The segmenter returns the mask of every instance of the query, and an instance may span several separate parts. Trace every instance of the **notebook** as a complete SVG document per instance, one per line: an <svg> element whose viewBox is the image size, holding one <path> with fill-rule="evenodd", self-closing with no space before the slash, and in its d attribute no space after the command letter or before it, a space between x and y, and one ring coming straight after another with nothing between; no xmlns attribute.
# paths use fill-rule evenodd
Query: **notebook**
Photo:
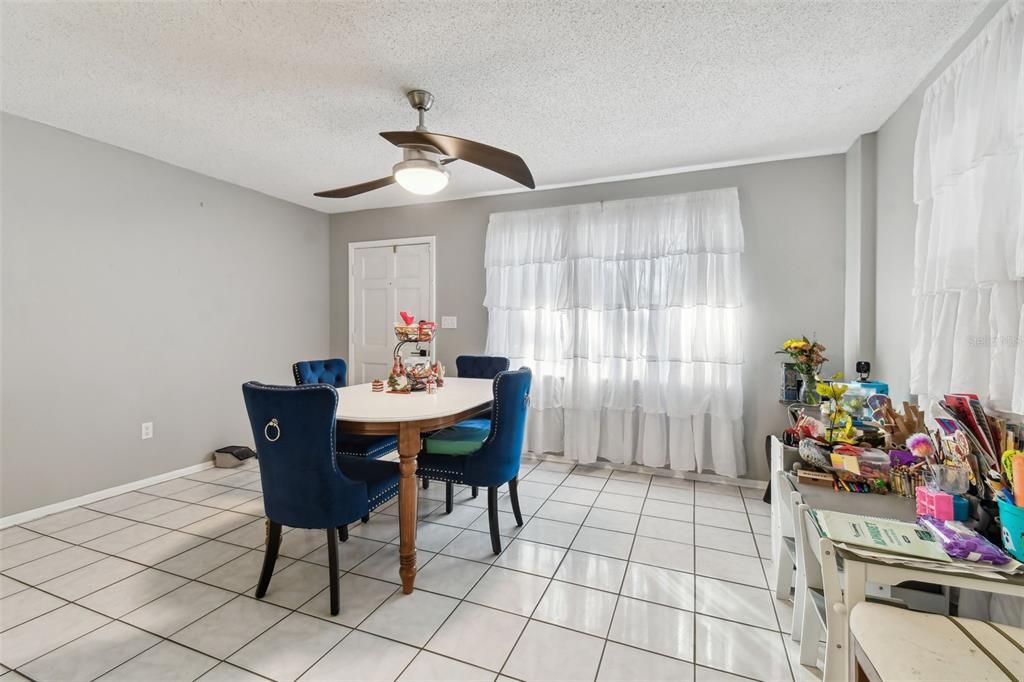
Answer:
<svg viewBox="0 0 1024 682"><path fill-rule="evenodd" d="M824 510L814 510L813 513L822 532L835 542L864 547L879 551L943 562L952 561L932 534L916 524L872 517L868 517Z"/></svg>

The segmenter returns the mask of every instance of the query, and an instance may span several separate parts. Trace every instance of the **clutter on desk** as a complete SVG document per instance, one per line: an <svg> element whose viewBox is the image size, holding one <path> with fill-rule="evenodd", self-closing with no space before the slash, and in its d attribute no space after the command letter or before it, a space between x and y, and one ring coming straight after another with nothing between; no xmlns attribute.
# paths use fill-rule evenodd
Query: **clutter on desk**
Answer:
<svg viewBox="0 0 1024 682"><path fill-rule="evenodd" d="M831 486L837 494L894 494L914 500L921 527L940 538L960 560L1001 564L992 549L1024 561L1024 424L987 413L976 394L948 393L934 407L936 429L930 429L922 410L906 401L898 406L889 397L886 383L871 379L868 363L858 363L859 382L846 382L840 373L826 379L817 374L824 359L824 346L805 337L787 340L779 352L788 354L797 373L814 372L813 385L818 401L812 404L801 395L802 404L789 406L794 425L783 434L783 442L797 448L802 461L793 466L799 482L820 486Z"/></svg>

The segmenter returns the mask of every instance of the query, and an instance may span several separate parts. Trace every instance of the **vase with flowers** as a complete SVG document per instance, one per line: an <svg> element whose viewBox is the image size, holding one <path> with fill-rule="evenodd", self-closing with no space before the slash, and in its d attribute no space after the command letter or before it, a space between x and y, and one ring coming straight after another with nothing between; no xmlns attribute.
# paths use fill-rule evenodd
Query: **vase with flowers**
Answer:
<svg viewBox="0 0 1024 682"><path fill-rule="evenodd" d="M799 397L802 403L816 405L820 403L820 396L816 389L817 382L816 378L822 366L828 359L823 355L826 349L824 345L816 341L803 337L786 340L781 349L776 351L777 354L788 355L796 371L801 377L802 383Z"/></svg>

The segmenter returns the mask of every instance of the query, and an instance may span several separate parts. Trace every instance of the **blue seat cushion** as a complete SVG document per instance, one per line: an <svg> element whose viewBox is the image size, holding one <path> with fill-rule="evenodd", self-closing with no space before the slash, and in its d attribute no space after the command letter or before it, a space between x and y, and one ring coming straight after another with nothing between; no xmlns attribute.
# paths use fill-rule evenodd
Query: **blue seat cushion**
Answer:
<svg viewBox="0 0 1024 682"><path fill-rule="evenodd" d="M488 421L485 426L481 423L470 423L478 420L467 420L456 425L442 430L426 439L425 450L428 454L459 456L469 455L478 451L490 433L490 425Z"/></svg>
<svg viewBox="0 0 1024 682"><path fill-rule="evenodd" d="M376 459L397 449L397 438L392 436L374 436L353 434L344 432L339 429L336 434L335 446L337 454Z"/></svg>
<svg viewBox="0 0 1024 682"><path fill-rule="evenodd" d="M365 483L367 487L367 493L369 504L371 510L392 498L398 491L400 476L398 462L393 462L376 460L364 457L356 457L339 454L337 458L339 469L347 478Z"/></svg>
<svg viewBox="0 0 1024 682"><path fill-rule="evenodd" d="M457 426L474 428L490 430L491 426L491 420L488 416L468 419L458 423Z"/></svg>

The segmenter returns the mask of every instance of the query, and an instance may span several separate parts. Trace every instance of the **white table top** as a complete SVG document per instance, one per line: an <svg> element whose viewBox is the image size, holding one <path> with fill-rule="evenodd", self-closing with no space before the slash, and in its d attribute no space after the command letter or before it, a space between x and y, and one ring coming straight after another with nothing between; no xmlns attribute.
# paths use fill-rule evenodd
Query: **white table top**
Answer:
<svg viewBox="0 0 1024 682"><path fill-rule="evenodd" d="M434 394L419 392L401 395L384 392L373 393L370 383L338 388L339 402L337 419L343 421L372 422L402 422L424 420L448 416L489 404L493 400L492 379L446 378L444 386Z"/></svg>

